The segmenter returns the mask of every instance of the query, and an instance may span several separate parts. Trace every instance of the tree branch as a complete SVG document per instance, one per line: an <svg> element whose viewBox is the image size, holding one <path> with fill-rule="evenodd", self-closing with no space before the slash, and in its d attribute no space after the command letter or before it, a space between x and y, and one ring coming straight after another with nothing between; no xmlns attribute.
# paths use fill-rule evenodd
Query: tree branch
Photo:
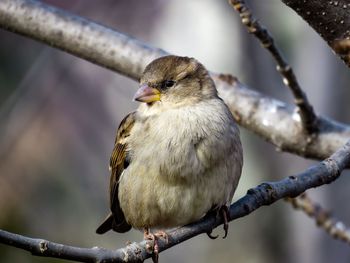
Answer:
<svg viewBox="0 0 350 263"><path fill-rule="evenodd" d="M333 217L332 217L331 213L323 209L319 204L314 202L304 193L296 198L289 198L291 197L286 198L286 201L292 204L295 209L299 209L306 213L310 217L315 219L315 223L326 232L335 239L338 239L343 241L350 245L350 229L342 222Z"/></svg>
<svg viewBox="0 0 350 263"><path fill-rule="evenodd" d="M148 46L144 43L98 24L37 1L29 0L0 0L0 27L13 32L24 35L60 49L87 60L137 80L140 76L145 66L154 59L167 54L165 51ZM306 157L321 159L325 158L334 152L350 138L350 127L319 116L319 132L315 138L305 133L301 124L299 116L291 106L274 99L265 96L248 88L233 76L211 73L220 95L228 105L239 123L243 126L261 136L268 141L276 145L278 149L288 151Z"/></svg>
<svg viewBox="0 0 350 263"><path fill-rule="evenodd" d="M350 164L350 140L344 146L327 159L299 174L290 176L280 181L264 183L252 189L248 190L247 194L232 205L229 210L229 221L245 216L262 206L269 205L283 198L290 197L294 197L299 195L308 189L331 183L339 177L342 170ZM83 262L141 262L150 257L153 244L149 241L143 241L139 243L132 243L126 247L116 250L109 250L95 247L91 249L67 246L40 239L35 239L14 234L0 230L0 243L2 243L20 248L29 251L33 254L38 256L62 258ZM222 219L212 214L199 221L169 232L167 241L159 239L159 251L163 251L202 233L206 233L223 223Z"/></svg>
<svg viewBox="0 0 350 263"><path fill-rule="evenodd" d="M275 60L277 64L277 70L281 75L283 79L283 83L290 89L294 97L294 100L299 112L301 118L302 124L306 131L310 134L316 133L318 130L318 126L317 117L314 111L312 106L309 102L305 93L301 88L293 71L291 67L283 57L281 53L275 44L273 38L266 28L261 25L259 21L254 18L251 11L246 4L244 0L229 0L230 5L240 14L241 20L244 25L247 26L248 32L254 35L261 43L263 47L267 49Z"/></svg>
<svg viewBox="0 0 350 263"><path fill-rule="evenodd" d="M26 250L37 256L58 258L72 260L82 262L101 262L106 259L120 259L119 262L123 262L124 255L121 249L114 251L96 247L90 249L70 246L56 243L47 240L31 238L16 234L11 233L0 229L0 243Z"/></svg>
<svg viewBox="0 0 350 263"><path fill-rule="evenodd" d="M334 46L334 43L338 40L350 38L350 1L348 0L325 1L315 0L280 0L294 10L299 15L322 37L350 68L350 60L348 60L347 56L338 51Z"/></svg>

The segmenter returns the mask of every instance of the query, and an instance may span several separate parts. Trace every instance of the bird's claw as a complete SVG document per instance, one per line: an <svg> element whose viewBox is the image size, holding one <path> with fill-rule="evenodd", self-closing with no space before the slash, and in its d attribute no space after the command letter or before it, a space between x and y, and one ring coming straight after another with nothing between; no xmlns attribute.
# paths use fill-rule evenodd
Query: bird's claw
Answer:
<svg viewBox="0 0 350 263"><path fill-rule="evenodd" d="M214 240L218 238L218 235L213 236L212 234L212 230L208 232L206 232L206 233L209 238Z"/></svg>
<svg viewBox="0 0 350 263"><path fill-rule="evenodd" d="M152 258L152 259L154 263L158 263L159 257L159 245L158 240L161 238L163 238L167 244L168 240L168 234L164 231L159 231L155 233L154 234L149 231L149 229L145 229L144 234L144 239L147 240L153 241Z"/></svg>
<svg viewBox="0 0 350 263"><path fill-rule="evenodd" d="M220 207L219 211L222 215L224 223L223 225L224 233L223 239L225 239L226 238L228 234L229 224L228 225L229 219L228 221L229 215L229 210L227 206L226 205L222 205L224 206ZM218 235L212 235L212 230L206 233L209 238L212 239L217 239L218 237Z"/></svg>
<svg viewBox="0 0 350 263"><path fill-rule="evenodd" d="M228 220L229 211L227 206L225 205L221 207L221 210L220 208L223 217L224 223L223 230L224 228L224 233L225 233L223 237L224 240L227 236L229 227Z"/></svg>

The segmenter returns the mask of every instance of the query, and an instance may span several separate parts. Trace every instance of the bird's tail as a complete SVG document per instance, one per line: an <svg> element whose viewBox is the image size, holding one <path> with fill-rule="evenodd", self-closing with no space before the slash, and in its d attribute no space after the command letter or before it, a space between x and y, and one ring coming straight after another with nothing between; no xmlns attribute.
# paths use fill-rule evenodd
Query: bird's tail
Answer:
<svg viewBox="0 0 350 263"><path fill-rule="evenodd" d="M103 234L112 229L117 232L122 233L129 231L131 228L131 227L124 219L122 222L118 223L116 222L114 217L112 213L110 213L105 219L99 227L97 228L96 233L99 234Z"/></svg>
<svg viewBox="0 0 350 263"><path fill-rule="evenodd" d="M113 214L111 212L105 219L102 223L97 229L96 232L98 234L103 234L112 229L113 224L114 220Z"/></svg>

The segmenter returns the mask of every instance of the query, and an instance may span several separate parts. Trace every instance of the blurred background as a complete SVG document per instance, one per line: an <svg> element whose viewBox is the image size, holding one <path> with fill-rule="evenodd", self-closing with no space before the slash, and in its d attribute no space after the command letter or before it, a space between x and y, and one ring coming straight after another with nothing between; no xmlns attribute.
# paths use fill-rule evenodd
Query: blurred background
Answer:
<svg viewBox="0 0 350 263"><path fill-rule="evenodd" d="M136 82L108 70L24 37L0 29L0 229L71 245L87 247L98 246L114 249L125 246L127 241L141 241L143 234L134 230L125 234L110 233L100 236L95 234L95 230L108 211L109 156L113 147L115 131L123 116L137 107L137 103L132 102L132 97L138 86ZM127 0L108 0L102 1L82 0L46 0L45 2L93 20L175 54L197 57L209 70L233 74L249 86L273 97L291 103L292 98L275 69L275 64L254 37L247 34L237 15L225 1L205 0L200 1L151 0L147 1ZM288 262L345 262L350 260L349 246L331 238L303 213L293 210L289 204L280 201L271 206L262 208L248 216L230 223L229 238L212 241L204 235L196 237L160 254L160 262ZM293 67L300 82L317 112L343 122L350 122L349 84L349 70L331 51L322 39L297 15L278 0L252 1L248 2L258 18L270 31ZM244 172L234 199L240 198L250 188L264 181L279 180L286 176L302 171L314 162L286 153L277 152L275 148L251 132L241 128L245 157ZM310 195L344 222L350 224L350 209L345 200L350 198L348 173L331 185L309 191ZM0 262L61 262L61 260L35 257L24 251L0 244ZM222 235L222 228L214 231Z"/></svg>

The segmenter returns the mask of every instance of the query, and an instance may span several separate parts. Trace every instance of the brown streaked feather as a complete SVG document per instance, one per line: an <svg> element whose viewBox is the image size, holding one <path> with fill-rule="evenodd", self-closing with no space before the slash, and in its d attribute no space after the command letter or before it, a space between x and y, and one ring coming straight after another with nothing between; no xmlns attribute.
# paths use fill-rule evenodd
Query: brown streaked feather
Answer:
<svg viewBox="0 0 350 263"><path fill-rule="evenodd" d="M112 213L109 215L96 231L97 233L102 234L106 232L111 229L117 232L123 233L128 231L132 228L126 221L122 210L121 210L119 201L118 197L119 179L123 171L128 164L127 155L127 137L129 136L135 121L135 112L132 112L125 117L120 124L118 128L114 148L111 155L110 162L111 177L110 178L110 208Z"/></svg>

